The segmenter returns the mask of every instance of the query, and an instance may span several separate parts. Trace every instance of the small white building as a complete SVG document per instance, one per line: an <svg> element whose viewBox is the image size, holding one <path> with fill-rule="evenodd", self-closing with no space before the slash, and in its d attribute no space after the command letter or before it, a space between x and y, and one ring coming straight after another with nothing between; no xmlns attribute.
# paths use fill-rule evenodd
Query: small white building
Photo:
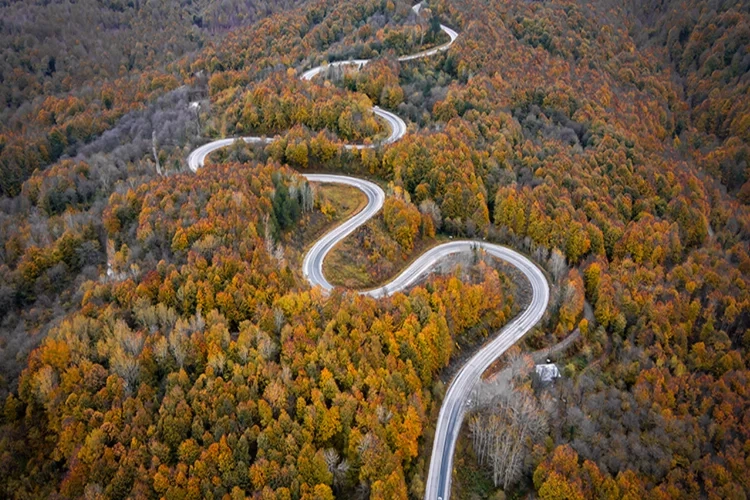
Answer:
<svg viewBox="0 0 750 500"><path fill-rule="evenodd" d="M553 380L562 376L560 371L556 364L552 363L548 363L546 364L538 364L535 366L535 370L540 379L542 383L548 383L553 381Z"/></svg>

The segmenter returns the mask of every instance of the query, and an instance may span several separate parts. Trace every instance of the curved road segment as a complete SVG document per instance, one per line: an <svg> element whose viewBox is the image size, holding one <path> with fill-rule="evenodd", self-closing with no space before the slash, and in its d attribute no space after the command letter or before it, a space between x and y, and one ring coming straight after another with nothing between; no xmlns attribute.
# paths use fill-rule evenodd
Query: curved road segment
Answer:
<svg viewBox="0 0 750 500"><path fill-rule="evenodd" d="M477 353L462 367L453 380L443 401L437 423L425 493L426 500L449 500L453 454L465 412L468 396L483 372L501 355L536 325L545 313L549 298L549 287L543 272L526 257L509 248L481 241L461 240L443 244L430 249L390 282L379 288L358 292L376 298L387 296L407 289L433 270L438 262L453 254L472 252L479 249L516 267L523 273L532 287L533 297L529 306L501 330L497 336ZM328 293L334 288L323 275L323 262L327 254L341 241L379 212L384 203L385 194L379 186L367 180L338 175L316 174L302 174L311 182L346 184L362 190L369 200L365 208L319 239L306 254L303 263L303 274L312 286L318 286ZM188 155L188 167L195 172L204 165L206 157L214 151L229 146L238 138L252 144L268 144L276 139L261 137L244 137L217 140L199 147ZM390 144L402 138L406 132L406 124L399 116L375 106L373 112L388 123L392 133L380 144ZM398 61L407 61L433 55L448 49L459 35L453 30L441 24L441 29L451 37L448 43L416 54L400 57ZM337 62L311 69L301 75L302 80L311 80L329 66L356 65L361 68L370 60L350 60ZM374 144L346 145L348 149L374 148ZM418 15L421 3L412 8Z"/></svg>
<svg viewBox="0 0 750 500"><path fill-rule="evenodd" d="M450 40L444 44L413 54L399 57L397 61L404 62L431 56L447 50L453 45L458 36L457 32L450 28L441 24L440 29L448 35ZM330 68L346 66L355 66L359 69L367 64L372 60L366 59L352 59L333 62L312 68L301 75L301 80L310 80L321 73ZM412 7L415 14L419 14L422 4L420 3Z"/></svg>

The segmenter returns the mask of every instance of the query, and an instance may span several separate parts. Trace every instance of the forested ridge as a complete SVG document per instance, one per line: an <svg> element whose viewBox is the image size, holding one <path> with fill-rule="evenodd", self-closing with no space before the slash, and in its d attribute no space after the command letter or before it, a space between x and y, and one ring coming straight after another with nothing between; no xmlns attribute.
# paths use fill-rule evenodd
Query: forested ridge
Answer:
<svg viewBox="0 0 750 500"><path fill-rule="evenodd" d="M218 13L224 9L269 14L259 2L222 2L196 17L197 2L169 14L152 53L121 73L109 59L93 75L66 62L30 67L15 54L40 50L3 16L0 33L14 42L5 45L1 90L6 103L0 147L4 184L0 218L0 308L5 376L1 381L0 490L7 497L422 498L431 434L443 392L445 368L517 314L524 289L482 257L404 293L376 301L341 289L328 298L307 286L299 269L307 240L295 228L324 226L334 220L334 204L291 169L362 174L382 182L388 194L382 225L387 237L362 240L390 251L366 250L365 255L401 259L415 245L436 235L486 238L522 250L547 269L553 287L549 313L523 344L532 349L552 344L578 327L582 337L562 364L563 378L544 388L528 377L515 378L512 395L477 410L477 416L528 437L513 446L520 460L513 470L483 476L471 485L486 494L570 498L746 498L750 435L747 355L750 348L750 210L747 204L747 8L739 4L668 1L646 9L638 2L430 0L425 16L414 16L406 0L313 0L213 40L204 33L235 27ZM204 137L281 134L278 141L262 148L236 143L196 174L186 172L184 157ZM409 134L396 144L356 152L341 148L344 141L376 141L384 127L366 111L376 103L409 120ZM315 63L347 57L381 57L361 70L303 83L296 76ZM142 10L160 8L152 2L77 2L88 16L109 8L139 34ZM396 56L441 42L434 25L438 19L462 32L447 54L399 65ZM534 429L524 435L508 417L510 407L521 408ZM33 7L47 13L68 4L41 2ZM0 8L17 13L21 3L4 2ZM458 489L454 498L479 493ZM197 38L185 37L184 21ZM76 44L61 33L62 46ZM583 316L588 301L594 318Z"/></svg>
<svg viewBox="0 0 750 500"><path fill-rule="evenodd" d="M662 49L675 71L679 90L683 93L689 111L674 133L682 141L688 141L697 164L717 178L744 203L750 203L750 152L747 147L750 136L750 111L747 97L750 86L748 71L750 67L750 13L746 4L726 2L712 2L669 1L659 3L643 2L630 2L626 4L634 15L631 29L637 42L645 47Z"/></svg>
<svg viewBox="0 0 750 500"><path fill-rule="evenodd" d="M229 29L250 24L268 15L301 3L290 0L266 2L254 0L154 2L145 0L92 0L52 2L35 1L0 1L0 101L2 108L0 115L0 194L17 195L23 182L38 168L43 168L65 155L74 156L78 149L109 128L125 113L140 108L150 100L189 81L192 75L173 66L179 59L188 58L210 41L221 38Z"/></svg>

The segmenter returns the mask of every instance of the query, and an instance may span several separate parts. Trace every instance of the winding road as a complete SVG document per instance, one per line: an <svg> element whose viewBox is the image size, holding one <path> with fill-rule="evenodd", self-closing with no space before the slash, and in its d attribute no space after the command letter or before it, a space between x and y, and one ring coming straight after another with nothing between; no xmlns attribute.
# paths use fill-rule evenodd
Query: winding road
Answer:
<svg viewBox="0 0 750 500"><path fill-rule="evenodd" d="M426 485L425 499L430 500L449 500L452 471L453 453L465 413L468 396L484 371L501 355L536 325L545 313L549 299L549 288L544 273L525 256L507 247L481 241L459 240L436 246L422 255L398 276L382 287L358 293L378 298L406 290L432 271L438 262L453 254L472 252L479 249L518 268L530 283L533 294L531 302L526 309L503 328L498 335L471 358L458 372L450 385L442 404L437 423ZM361 190L367 197L368 203L362 210L320 238L307 253L303 262L303 274L312 286L319 286L328 293L334 288L323 275L323 263L326 256L337 244L378 213L384 204L385 194L377 184L366 180L346 176L322 174L302 174L310 182L346 184ZM260 137L243 137L217 140L204 145L191 152L188 158L189 169L196 171L203 166L208 155L217 150L229 146L238 138L252 144L267 144L276 139ZM375 106L373 112L388 123L392 133L379 144L390 144L402 138L406 132L406 124L399 116ZM450 41L440 46L411 55L400 57L398 61L407 61L430 56L449 49L459 34L451 29L441 24L441 29L450 36ZM362 68L370 60L350 60L337 62L311 69L300 75L303 80L310 80L331 66L355 65ZM350 149L374 148L374 144L346 145ZM419 15L421 3L412 8Z"/></svg>

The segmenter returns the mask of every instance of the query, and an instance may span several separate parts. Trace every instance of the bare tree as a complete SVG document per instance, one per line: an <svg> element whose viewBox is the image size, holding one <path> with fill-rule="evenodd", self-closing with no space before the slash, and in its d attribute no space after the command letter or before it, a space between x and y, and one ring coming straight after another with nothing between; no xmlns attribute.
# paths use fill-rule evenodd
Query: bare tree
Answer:
<svg viewBox="0 0 750 500"><path fill-rule="evenodd" d="M156 167L157 174L160 176L162 175L162 171L158 153L156 134L156 130L152 130L152 151Z"/></svg>
<svg viewBox="0 0 750 500"><path fill-rule="evenodd" d="M489 465L492 470L494 484L506 489L517 481L523 472L527 457L530 451L530 443L544 435L547 430L546 414L533 395L525 391L516 390L500 396L488 407L471 416L469 420L469 427L472 437L472 444L479 463Z"/></svg>
<svg viewBox="0 0 750 500"><path fill-rule="evenodd" d="M276 307L273 311L274 315L274 324L276 333L279 334L281 333L281 330L285 322L285 318L284 311L280 307Z"/></svg>
<svg viewBox="0 0 750 500"><path fill-rule="evenodd" d="M556 248L552 250L550 257L548 261L548 268L552 275L555 282L558 283L565 275L568 270L564 255Z"/></svg>
<svg viewBox="0 0 750 500"><path fill-rule="evenodd" d="M301 203L303 212L311 212L314 207L314 193L311 186L308 182L304 182L299 188L301 197Z"/></svg>
<svg viewBox="0 0 750 500"><path fill-rule="evenodd" d="M188 340L183 328L177 327L169 335L169 348L177 363L178 367L182 368L186 359L188 346L187 347Z"/></svg>
<svg viewBox="0 0 750 500"><path fill-rule="evenodd" d="M283 267L285 263L284 253L284 249L281 244L276 242L273 236L272 229L270 222L270 218L267 213L264 218L264 240L267 253L279 263L279 265Z"/></svg>
<svg viewBox="0 0 750 500"><path fill-rule="evenodd" d="M380 423L384 425L388 423L393 416L393 412L386 407L382 405L378 405L376 409L376 414Z"/></svg>
<svg viewBox="0 0 750 500"><path fill-rule="evenodd" d="M332 473L335 486L341 486L345 479L350 467L348 461L345 459L341 461L338 453L334 448L330 448L323 451L323 456L329 471Z"/></svg>
<svg viewBox="0 0 750 500"><path fill-rule="evenodd" d="M264 360L273 360L279 352L279 348L270 336L264 330L258 330L256 334L256 340L257 350Z"/></svg>
<svg viewBox="0 0 750 500"><path fill-rule="evenodd" d="M140 366L138 360L133 356L129 354L122 348L118 348L114 353L110 355L110 365L113 371L124 380L125 384L124 385L127 392L131 394L134 390L140 373Z"/></svg>
<svg viewBox="0 0 750 500"><path fill-rule="evenodd" d="M425 199L420 203L419 208L420 212L427 215L431 218L436 231L441 228L443 223L441 211L437 204L433 200L429 199Z"/></svg>

